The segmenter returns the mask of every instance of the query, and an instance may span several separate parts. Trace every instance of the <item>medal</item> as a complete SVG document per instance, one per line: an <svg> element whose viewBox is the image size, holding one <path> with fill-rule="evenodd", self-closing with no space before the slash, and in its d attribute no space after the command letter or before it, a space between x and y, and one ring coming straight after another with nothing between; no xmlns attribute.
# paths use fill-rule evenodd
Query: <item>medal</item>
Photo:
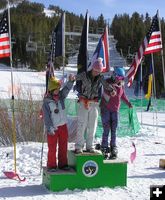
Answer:
<svg viewBox="0 0 165 200"><path fill-rule="evenodd" d="M54 113L57 113L55 114L59 113L59 109L56 108L54 111Z"/></svg>

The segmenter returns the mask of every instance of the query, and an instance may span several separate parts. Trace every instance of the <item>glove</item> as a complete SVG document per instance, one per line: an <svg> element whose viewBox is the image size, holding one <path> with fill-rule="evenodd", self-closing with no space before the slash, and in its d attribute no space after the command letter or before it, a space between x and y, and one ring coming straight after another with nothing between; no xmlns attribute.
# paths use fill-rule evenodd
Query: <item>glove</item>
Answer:
<svg viewBox="0 0 165 200"><path fill-rule="evenodd" d="M49 133L51 132L46 133L49 135L55 135L55 132Z"/></svg>
<svg viewBox="0 0 165 200"><path fill-rule="evenodd" d="M70 74L69 77L69 81L70 81L74 82L75 80L75 76L72 74Z"/></svg>
<svg viewBox="0 0 165 200"><path fill-rule="evenodd" d="M49 135L53 135L51 136L55 135L55 131L54 132L50 132L46 133Z"/></svg>
<svg viewBox="0 0 165 200"><path fill-rule="evenodd" d="M129 108L132 108L133 107L131 103L129 103Z"/></svg>
<svg viewBox="0 0 165 200"><path fill-rule="evenodd" d="M115 90L114 90L110 93L112 97L116 96L116 94L117 94Z"/></svg>
<svg viewBox="0 0 165 200"><path fill-rule="evenodd" d="M55 133L58 128L55 128L51 127L47 132L48 135L55 135Z"/></svg>

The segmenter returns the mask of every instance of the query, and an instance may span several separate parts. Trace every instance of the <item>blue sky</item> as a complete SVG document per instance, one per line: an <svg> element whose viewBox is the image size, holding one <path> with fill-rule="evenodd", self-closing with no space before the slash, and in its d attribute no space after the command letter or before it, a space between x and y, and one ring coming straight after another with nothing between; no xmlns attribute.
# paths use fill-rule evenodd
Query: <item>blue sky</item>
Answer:
<svg viewBox="0 0 165 200"><path fill-rule="evenodd" d="M152 18L155 15L157 10L159 10L160 18L164 17L165 19L165 0L32 0L30 1L43 3L46 7L50 4L59 6L60 7L65 10L72 12L76 14L81 14L85 15L87 9L88 9L90 16L96 18L102 13L103 14L105 19L110 20L110 23L111 22L115 14L121 14L126 13L131 15L136 11L140 14L145 14L147 11Z"/></svg>

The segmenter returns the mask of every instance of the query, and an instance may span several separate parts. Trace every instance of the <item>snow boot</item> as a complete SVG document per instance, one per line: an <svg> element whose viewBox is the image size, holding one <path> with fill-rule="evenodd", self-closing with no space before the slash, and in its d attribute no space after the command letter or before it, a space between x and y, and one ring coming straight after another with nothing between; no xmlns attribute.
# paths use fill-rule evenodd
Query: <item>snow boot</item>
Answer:
<svg viewBox="0 0 165 200"><path fill-rule="evenodd" d="M110 154L109 159L116 159L117 157L118 151L116 146L112 146L111 148L110 146Z"/></svg>
<svg viewBox="0 0 165 200"><path fill-rule="evenodd" d="M83 152L83 150L81 149L75 149L74 153L77 154L82 154Z"/></svg>
<svg viewBox="0 0 165 200"><path fill-rule="evenodd" d="M51 173L56 172L57 172L58 168L56 167L47 167L47 171L49 172L53 172Z"/></svg>
<svg viewBox="0 0 165 200"><path fill-rule="evenodd" d="M104 159L107 159L108 157L108 155L110 151L108 150L110 150L109 147L102 147L101 149Z"/></svg>
<svg viewBox="0 0 165 200"><path fill-rule="evenodd" d="M97 150L101 150L101 144L99 143L98 142L95 146L96 151Z"/></svg>
<svg viewBox="0 0 165 200"><path fill-rule="evenodd" d="M61 170L62 170L66 171L72 169L67 165L65 165L58 168Z"/></svg>

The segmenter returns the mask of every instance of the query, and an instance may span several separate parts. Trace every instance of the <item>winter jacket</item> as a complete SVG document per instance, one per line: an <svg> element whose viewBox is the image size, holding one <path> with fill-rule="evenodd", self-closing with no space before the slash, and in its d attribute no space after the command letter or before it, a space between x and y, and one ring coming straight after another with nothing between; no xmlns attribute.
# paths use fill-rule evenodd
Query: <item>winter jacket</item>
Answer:
<svg viewBox="0 0 165 200"><path fill-rule="evenodd" d="M101 97L101 87L103 84L103 87L110 91L114 90L113 89L110 84L107 84L105 80L103 75L99 75L95 77L92 76L91 71L87 72L83 72L77 75L76 78L77 81L81 81L81 91L80 89L78 90L79 94L79 96L82 96L88 99L95 99Z"/></svg>
<svg viewBox="0 0 165 200"><path fill-rule="evenodd" d="M120 87L115 87L116 89L116 94L115 96L111 96L109 92L105 90L104 91L102 95L100 106L101 108L105 107L110 111L112 112L119 111L120 107L120 100L121 100L126 103L130 108L131 104L128 99L125 93L124 86Z"/></svg>
<svg viewBox="0 0 165 200"><path fill-rule="evenodd" d="M63 125L67 123L67 116L65 110L65 106L64 101L67 96L73 85L73 82L69 81L67 83L59 93L59 98L56 102L53 98L53 95L51 94L47 94L49 95L45 97L43 101L43 105L42 108L43 112L44 122L46 128L46 132L50 134L54 134L58 127L59 126ZM57 108L59 112L56 113L55 111Z"/></svg>

